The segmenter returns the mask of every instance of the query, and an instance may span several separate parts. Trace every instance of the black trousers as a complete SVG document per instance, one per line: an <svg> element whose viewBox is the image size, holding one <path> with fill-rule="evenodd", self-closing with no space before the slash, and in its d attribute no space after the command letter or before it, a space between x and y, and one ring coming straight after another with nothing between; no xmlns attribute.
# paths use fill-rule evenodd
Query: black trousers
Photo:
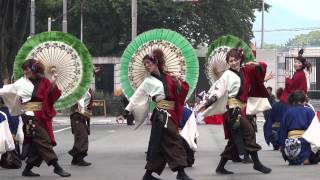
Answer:
<svg viewBox="0 0 320 180"><path fill-rule="evenodd" d="M86 156L87 156L89 140L88 141L89 129L87 123L88 121L89 123L89 118L79 113L74 113L70 116L71 122L71 124L72 132L74 136L74 144L72 148L69 152L69 154L75 158L83 158Z"/></svg>
<svg viewBox="0 0 320 180"><path fill-rule="evenodd" d="M26 159L27 157L26 163L35 166L39 167L44 160L48 165L51 165L58 160L57 156L53 150L53 146L46 130L41 126L39 122L37 122L36 118L33 116L21 115L22 119L24 123L25 137L23 150L23 154L26 154ZM33 126L33 130L30 134L26 133L26 127L27 129L29 125Z"/></svg>
<svg viewBox="0 0 320 180"><path fill-rule="evenodd" d="M160 175L168 162L169 167L172 171L176 171L180 168L188 167L187 159L187 155L178 131L178 129L172 120L169 117L167 124L167 129L162 126L160 130L155 128L160 128L154 124L157 121L159 121L159 116L154 115L152 120L153 122L148 150L148 155L146 164L145 169L155 172ZM159 131L161 136L157 137L156 135L159 135ZM159 113L158 111L153 113ZM154 155L150 155L151 152Z"/></svg>
<svg viewBox="0 0 320 180"><path fill-rule="evenodd" d="M234 138L238 138L237 141L243 140L242 141L244 150L248 152L248 153L253 152L259 151L262 147L260 145L256 143L256 139L255 128L251 122L245 117L241 117L240 120L240 126L237 130L240 135L241 133L241 139L239 139L239 137L235 137L235 136L236 135L231 133L231 135L225 148L221 155L221 157L222 157L232 161L233 157L238 156L238 149ZM230 130L231 128L231 124L227 124Z"/></svg>

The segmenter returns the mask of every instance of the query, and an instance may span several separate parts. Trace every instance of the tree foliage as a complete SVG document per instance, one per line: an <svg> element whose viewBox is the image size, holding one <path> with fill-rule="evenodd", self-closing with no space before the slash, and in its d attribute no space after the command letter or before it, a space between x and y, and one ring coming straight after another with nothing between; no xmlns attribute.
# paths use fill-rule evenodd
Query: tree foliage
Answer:
<svg viewBox="0 0 320 180"><path fill-rule="evenodd" d="M283 45L273 44L264 43L263 46L264 49L281 49L285 48Z"/></svg>
<svg viewBox="0 0 320 180"><path fill-rule="evenodd" d="M3 79L10 79L10 75L12 72L12 68L15 56L19 47L20 47L26 36L28 32L26 29L28 22L30 5L29 5L28 1L22 0L1 0L0 3L0 80L1 85Z"/></svg>
<svg viewBox="0 0 320 180"><path fill-rule="evenodd" d="M286 43L286 47L296 47L313 46L320 46L320 31L313 31L307 34L302 34L298 35L292 39L288 39L290 40Z"/></svg>
<svg viewBox="0 0 320 180"><path fill-rule="evenodd" d="M196 2L173 2L173 0L138 0L138 20L137 28L138 34L154 28L167 28L179 32L189 40L195 48L200 44L209 44L221 35L231 34L239 37L247 42L253 37L252 28L252 23L255 21L254 10L261 10L261 0L200 0ZM131 0L68 0L68 32L80 38L80 16L82 7L84 25L83 26L83 41L86 45L93 56L102 56L121 55L124 49L131 41ZM1 40L1 47L5 46L10 47L10 57L8 54L9 47L4 52L1 48L1 62L5 59L8 64L6 67L11 70L14 57L21 45L26 39L29 30L27 26L29 17L29 1L25 0L2 0L0 4L1 12L0 22L2 37L4 33L7 40ZM62 4L63 0L36 0L36 34L47 30L48 17L53 17L52 30L61 30L62 14ZM15 9L7 9L8 4L15 4ZM15 17L18 21L11 21L8 17ZM14 12L18 15L13 16L6 15ZM10 28L6 28L3 33L3 25ZM266 4L265 11L270 7ZM15 38L14 42L11 38Z"/></svg>

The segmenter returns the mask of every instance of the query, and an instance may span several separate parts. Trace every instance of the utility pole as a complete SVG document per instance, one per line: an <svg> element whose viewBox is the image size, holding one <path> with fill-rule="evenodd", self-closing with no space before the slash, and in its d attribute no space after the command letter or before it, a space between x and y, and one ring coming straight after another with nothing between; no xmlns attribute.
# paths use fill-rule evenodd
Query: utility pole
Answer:
<svg viewBox="0 0 320 180"><path fill-rule="evenodd" d="M132 4L132 38L131 40L135 39L135 38L137 35L137 0L131 0Z"/></svg>
<svg viewBox="0 0 320 180"><path fill-rule="evenodd" d="M29 37L33 36L35 33L35 0L31 0L31 4L30 8L31 6L30 17L30 32Z"/></svg>
<svg viewBox="0 0 320 180"><path fill-rule="evenodd" d="M48 17L48 30L50 33L51 29L51 21L52 23L51 17Z"/></svg>
<svg viewBox="0 0 320 180"><path fill-rule="evenodd" d="M262 20L261 35L261 47L260 45L261 49L263 49L264 39L264 0L262 0Z"/></svg>
<svg viewBox="0 0 320 180"><path fill-rule="evenodd" d="M83 42L83 0L80 1L81 5L81 19L80 22L81 20L80 25L80 41Z"/></svg>
<svg viewBox="0 0 320 180"><path fill-rule="evenodd" d="M63 16L62 27L62 31L65 33L67 33L67 0L63 0Z"/></svg>

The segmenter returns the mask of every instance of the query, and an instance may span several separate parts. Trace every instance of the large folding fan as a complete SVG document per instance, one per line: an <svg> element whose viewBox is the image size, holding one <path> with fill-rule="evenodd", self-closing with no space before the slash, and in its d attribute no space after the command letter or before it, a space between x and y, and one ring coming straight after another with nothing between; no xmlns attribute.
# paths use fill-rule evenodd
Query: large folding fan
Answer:
<svg viewBox="0 0 320 180"><path fill-rule="evenodd" d="M154 49L161 49L164 53L165 62L166 70L181 77L189 84L189 88L188 97L191 95L196 86L198 78L199 68L197 57L193 48L189 42L181 35L176 32L170 30L164 29L154 29L141 34L135 39L131 42L125 50L121 58L120 79L121 87L124 93L127 97L131 97L137 87L141 84L144 79L146 75L146 71L142 62L142 58L147 54L151 54Z"/></svg>
<svg viewBox="0 0 320 180"><path fill-rule="evenodd" d="M14 64L14 76L16 80L24 75L21 66L26 59L33 58L39 60L45 65L46 69L45 73L48 78L50 78L52 69L56 71L58 75L57 85L62 92L62 95L55 104L55 109L64 109L73 105L83 96L89 87L92 79L92 75L93 67L90 54L85 45L72 35L61 32L44 32L36 35L26 41L20 49L16 57Z"/></svg>
<svg viewBox="0 0 320 180"><path fill-rule="evenodd" d="M233 48L242 48L245 56L245 63L254 60L254 56L251 49L245 42L240 39L236 37L231 35L226 35L228 36L224 36L220 37L213 42L209 47L207 55L206 68L206 75L209 80L210 84L214 83L219 77L219 73L220 74L225 70L229 68L228 64L226 62L226 55L229 50Z"/></svg>

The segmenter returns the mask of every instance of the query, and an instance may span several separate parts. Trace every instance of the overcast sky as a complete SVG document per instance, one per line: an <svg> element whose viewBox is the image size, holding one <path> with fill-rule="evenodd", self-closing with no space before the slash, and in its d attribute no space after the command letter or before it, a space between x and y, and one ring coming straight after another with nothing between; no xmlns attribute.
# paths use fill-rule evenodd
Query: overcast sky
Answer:
<svg viewBox="0 0 320 180"><path fill-rule="evenodd" d="M264 1L272 6L269 10L269 13L265 12L265 19L264 24L265 30L284 29L304 28L315 27L320 28L320 0L266 0ZM289 39L294 37L299 34L306 34L311 31L303 30L305 31L292 31L270 32L265 32L264 41L270 44L285 44ZM256 12L256 20L253 26L253 30L261 30L261 12ZM254 32L255 37L252 41L256 42L258 47L260 46L261 40L261 32Z"/></svg>

